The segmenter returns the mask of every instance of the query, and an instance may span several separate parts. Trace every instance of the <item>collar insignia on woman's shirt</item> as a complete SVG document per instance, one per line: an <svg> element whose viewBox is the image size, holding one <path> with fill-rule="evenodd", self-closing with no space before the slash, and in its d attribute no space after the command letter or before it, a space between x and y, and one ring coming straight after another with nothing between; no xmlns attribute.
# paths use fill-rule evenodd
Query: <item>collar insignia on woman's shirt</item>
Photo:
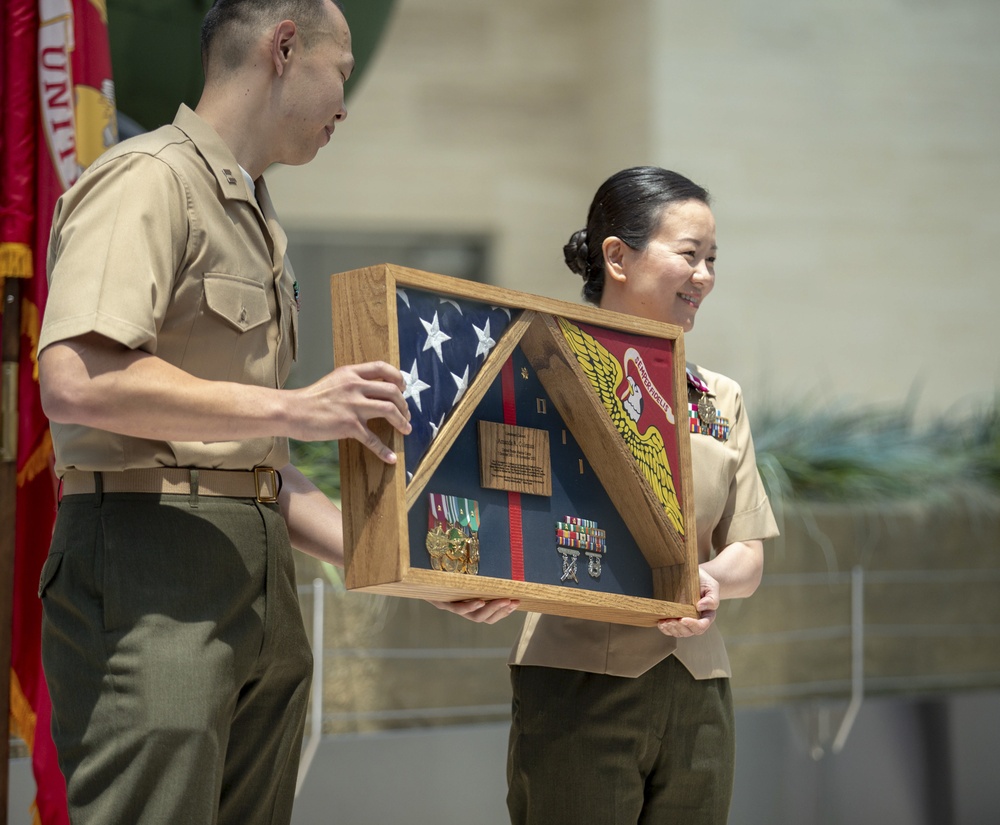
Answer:
<svg viewBox="0 0 1000 825"><path fill-rule="evenodd" d="M689 412L690 432L694 434L700 433L710 435L721 441L727 440L729 432L729 423L727 419L721 416L714 402L714 395L704 381L687 368L687 376L689 391Z"/></svg>

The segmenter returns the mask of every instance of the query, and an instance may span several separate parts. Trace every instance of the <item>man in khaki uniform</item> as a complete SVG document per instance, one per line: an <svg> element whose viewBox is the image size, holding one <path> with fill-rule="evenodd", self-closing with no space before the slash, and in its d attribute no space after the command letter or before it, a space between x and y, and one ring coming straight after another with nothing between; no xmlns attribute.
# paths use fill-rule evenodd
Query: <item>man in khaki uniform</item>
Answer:
<svg viewBox="0 0 1000 825"><path fill-rule="evenodd" d="M333 0L218 0L202 26L205 90L194 112L182 105L173 124L121 144L98 159L57 205L50 245L50 294L39 347L42 400L52 428L63 499L39 589L44 602L43 659L53 704L53 729L74 823L280 823L289 822L312 662L296 597L291 545L338 565L343 559L340 511L290 464L287 441L356 438L389 463L396 457L367 425L379 417L404 434L410 429L399 370L381 363L339 368L305 390L282 390L297 347L298 291L262 174L271 163L303 164L311 160L346 116L342 89L354 66L349 27Z"/></svg>

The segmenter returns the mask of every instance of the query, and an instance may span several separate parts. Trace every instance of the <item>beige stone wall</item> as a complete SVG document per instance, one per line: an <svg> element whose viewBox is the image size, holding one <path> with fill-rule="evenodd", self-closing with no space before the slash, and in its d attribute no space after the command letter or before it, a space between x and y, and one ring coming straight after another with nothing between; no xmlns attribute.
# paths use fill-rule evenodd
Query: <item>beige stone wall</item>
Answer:
<svg viewBox="0 0 1000 825"><path fill-rule="evenodd" d="M383 44L350 101L350 117L318 159L305 168L273 170L270 184L286 224L299 228L487 232L494 240L493 282L512 288L576 301L580 287L561 262L561 243L583 222L590 197L601 179L626 164L655 163L683 171L713 190L719 226L719 283L688 343L689 356L741 379L757 404L802 395L895 403L921 385L923 412L990 399L1000 382L999 282L991 253L1000 220L999 5L989 0L820 0L709 0L699 4L660 0L507 0L399 0Z"/></svg>
<svg viewBox="0 0 1000 825"><path fill-rule="evenodd" d="M854 401L901 401L914 386L923 386L923 409L945 410L957 401L992 398L1000 382L1000 284L994 252L1000 226L1000 5L986 0L831 0L803 3L792 0L714 0L705 4L657 3L654 29L684 33L663 40L672 47L655 51L653 77L660 105L654 107L655 160L689 170L715 192L721 251L718 288L689 342L694 355L756 386L770 384L772 398L796 389Z"/></svg>

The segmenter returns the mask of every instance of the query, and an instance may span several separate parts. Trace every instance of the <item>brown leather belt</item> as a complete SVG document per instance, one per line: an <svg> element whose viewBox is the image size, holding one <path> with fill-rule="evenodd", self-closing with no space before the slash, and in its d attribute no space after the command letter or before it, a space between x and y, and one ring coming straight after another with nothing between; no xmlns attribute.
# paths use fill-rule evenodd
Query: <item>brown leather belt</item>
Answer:
<svg viewBox="0 0 1000 825"><path fill-rule="evenodd" d="M276 503L281 485L280 473L270 467L257 467L252 470L236 471L193 468L145 468L111 472L67 471L62 480L62 495L94 494L99 476L102 493L149 493L195 495L243 498L252 498L264 503Z"/></svg>

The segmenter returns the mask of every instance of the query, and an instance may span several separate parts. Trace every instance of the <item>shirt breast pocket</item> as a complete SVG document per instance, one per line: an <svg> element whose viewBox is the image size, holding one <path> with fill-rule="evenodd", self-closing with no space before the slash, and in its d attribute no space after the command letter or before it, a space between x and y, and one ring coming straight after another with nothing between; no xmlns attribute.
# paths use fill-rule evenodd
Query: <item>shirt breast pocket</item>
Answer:
<svg viewBox="0 0 1000 825"><path fill-rule="evenodd" d="M222 273L205 272L203 276L201 305L193 321L181 364L182 368L196 376L212 380L226 380L265 386L274 384L274 355L270 350L270 339L276 336L273 287L269 298L268 288L261 282L247 277Z"/></svg>
<svg viewBox="0 0 1000 825"><path fill-rule="evenodd" d="M267 295L263 284L252 280L236 276L213 273L206 273L204 277L204 289L206 306L234 329L239 332L246 332L266 323L270 317Z"/></svg>

